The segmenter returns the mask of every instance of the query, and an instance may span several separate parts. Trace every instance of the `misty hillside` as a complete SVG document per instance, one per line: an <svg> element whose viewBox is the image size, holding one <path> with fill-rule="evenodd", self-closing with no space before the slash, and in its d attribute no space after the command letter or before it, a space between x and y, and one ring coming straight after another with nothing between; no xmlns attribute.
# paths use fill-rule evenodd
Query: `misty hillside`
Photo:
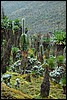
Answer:
<svg viewBox="0 0 67 100"><path fill-rule="evenodd" d="M58 29L58 25L57 22L60 22L59 26L59 30L66 30L66 1L1 1L1 6L5 7L4 8L4 11L7 16L11 19L20 18L21 20L24 16L26 20L26 27L28 27L30 33L36 33L40 32L42 33L53 32L53 31Z"/></svg>

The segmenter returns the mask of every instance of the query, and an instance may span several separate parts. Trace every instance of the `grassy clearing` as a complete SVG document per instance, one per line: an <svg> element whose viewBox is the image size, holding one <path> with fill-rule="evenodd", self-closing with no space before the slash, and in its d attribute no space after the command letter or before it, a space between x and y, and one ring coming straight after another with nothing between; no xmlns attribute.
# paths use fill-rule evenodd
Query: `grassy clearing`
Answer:
<svg viewBox="0 0 67 100"><path fill-rule="evenodd" d="M36 99L62 99L60 98L65 99L66 99L66 95L61 92L63 91L61 86L58 84L53 83L50 79L50 93L48 98L42 98L40 95L40 88L43 78L43 77L36 78L32 77L32 74L31 77L31 82L26 81L26 79L25 79L27 75L27 74L22 75L12 72L6 72L12 75L10 85L11 83L12 88L7 87L7 86L2 84L2 91L1 89L2 95L1 96L5 95L3 96L5 96L6 93L6 98L8 94L8 98L10 95L12 98L21 99L29 99L27 98L31 99L35 98ZM18 88L19 87L15 88L14 85L16 78L19 78L20 80L20 87ZM6 87L6 91L5 89Z"/></svg>

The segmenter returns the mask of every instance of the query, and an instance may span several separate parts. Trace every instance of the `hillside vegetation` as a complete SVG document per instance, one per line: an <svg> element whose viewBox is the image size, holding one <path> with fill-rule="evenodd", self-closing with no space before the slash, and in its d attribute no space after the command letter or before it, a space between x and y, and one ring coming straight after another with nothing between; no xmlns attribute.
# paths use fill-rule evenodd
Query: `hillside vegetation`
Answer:
<svg viewBox="0 0 67 100"><path fill-rule="evenodd" d="M23 16L26 20L26 26L28 27L29 31L29 33L36 33L40 32L42 33L53 32L53 31L58 29L58 21L60 22L59 26L60 30L66 30L66 2L64 1L19 1L21 2L17 1L1 1L1 5L4 7L5 13L5 14L9 16L10 19L14 19L17 18L22 19Z"/></svg>

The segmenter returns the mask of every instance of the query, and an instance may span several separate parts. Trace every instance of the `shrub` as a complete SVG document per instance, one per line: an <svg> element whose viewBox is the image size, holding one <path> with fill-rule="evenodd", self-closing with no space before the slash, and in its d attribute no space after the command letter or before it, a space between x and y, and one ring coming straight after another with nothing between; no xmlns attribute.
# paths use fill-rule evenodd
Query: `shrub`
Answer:
<svg viewBox="0 0 67 100"><path fill-rule="evenodd" d="M63 55L59 55L58 57L57 55L57 62L60 64L62 64L64 60L64 56Z"/></svg>
<svg viewBox="0 0 67 100"><path fill-rule="evenodd" d="M16 53L19 49L20 48L14 47L12 47L12 53Z"/></svg>
<svg viewBox="0 0 67 100"><path fill-rule="evenodd" d="M16 24L13 28L13 29L15 32L19 30L18 24L17 26Z"/></svg>
<svg viewBox="0 0 67 100"><path fill-rule="evenodd" d="M51 58L50 56L47 60L48 65L49 63L49 68L53 69L55 66L55 58L51 56Z"/></svg>
<svg viewBox="0 0 67 100"><path fill-rule="evenodd" d="M31 70L33 71L31 72L33 76L34 75L36 77L40 76L38 75L42 76L43 74L44 69L40 66L36 66L38 65L34 66L33 67Z"/></svg>
<svg viewBox="0 0 67 100"><path fill-rule="evenodd" d="M63 67L61 65L58 69L58 67L54 68L56 69L49 73L49 74L53 81L59 83L59 82L61 78L64 74L65 72Z"/></svg>
<svg viewBox="0 0 67 100"><path fill-rule="evenodd" d="M54 42L58 44L66 44L66 32L62 32L58 31L54 33Z"/></svg>
<svg viewBox="0 0 67 100"><path fill-rule="evenodd" d="M66 76L63 76L60 80L59 84L63 85L61 86L66 86Z"/></svg>
<svg viewBox="0 0 67 100"><path fill-rule="evenodd" d="M12 20L8 20L7 24L7 28L10 29L12 29Z"/></svg>

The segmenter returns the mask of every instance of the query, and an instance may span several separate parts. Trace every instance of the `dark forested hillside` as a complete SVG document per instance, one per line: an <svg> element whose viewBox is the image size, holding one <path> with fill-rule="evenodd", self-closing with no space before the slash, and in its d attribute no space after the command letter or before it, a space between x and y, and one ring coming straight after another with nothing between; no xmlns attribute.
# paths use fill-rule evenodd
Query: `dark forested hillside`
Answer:
<svg viewBox="0 0 67 100"><path fill-rule="evenodd" d="M1 1L1 4L4 8L5 14L9 16L9 18L13 19L18 18L22 19L20 18L25 17L26 21L26 26L28 27L29 31L29 33L39 33L37 32L45 33L51 31L49 32L53 32L53 31L58 29L58 23L57 25L58 21L60 22L59 26L60 26L59 28L62 30L66 30L66 1L15 1L17 2L13 1Z"/></svg>

